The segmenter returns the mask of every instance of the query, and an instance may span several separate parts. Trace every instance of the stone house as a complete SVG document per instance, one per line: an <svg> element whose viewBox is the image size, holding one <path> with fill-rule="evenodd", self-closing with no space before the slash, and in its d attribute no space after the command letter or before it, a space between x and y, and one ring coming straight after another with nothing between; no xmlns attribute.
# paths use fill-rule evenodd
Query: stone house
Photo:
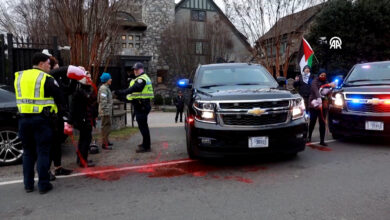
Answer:
<svg viewBox="0 0 390 220"><path fill-rule="evenodd" d="M170 67L161 55L159 51L159 46L162 42L161 36L164 30L171 25L180 24L184 22L189 22L200 27L200 30L205 30L203 26L207 20L211 21L215 19L215 15L219 15L230 32L232 41L232 46L229 50L229 59L238 62L245 62L250 60L251 56L251 48L245 37L241 34L227 18L219 7L211 0L183 0L176 4L173 0L133 0L131 6L122 10L118 17L121 23L122 30L119 43L120 49L117 55L119 65L121 69L122 80L121 87L128 87L128 74L132 73L132 65L136 62L140 62L144 63L146 71L150 76L154 84L156 94L161 94L165 96L173 95L172 91L175 90L175 80L170 72ZM207 47L211 46L209 42L204 38L202 31L197 36L193 36L193 44L189 45L194 54L201 58L206 55ZM200 59L199 63L203 64L208 63Z"/></svg>

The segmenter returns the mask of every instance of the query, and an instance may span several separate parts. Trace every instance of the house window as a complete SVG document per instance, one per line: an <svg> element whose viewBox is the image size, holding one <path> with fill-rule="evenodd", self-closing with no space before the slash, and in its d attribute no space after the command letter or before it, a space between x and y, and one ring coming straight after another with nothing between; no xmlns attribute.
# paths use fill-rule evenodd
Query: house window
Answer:
<svg viewBox="0 0 390 220"><path fill-rule="evenodd" d="M203 54L203 42L196 42L195 45L195 54L199 55Z"/></svg>
<svg viewBox="0 0 390 220"><path fill-rule="evenodd" d="M197 55L204 55L208 54L209 50L208 45L209 47L208 42L204 41L194 41L192 46L194 51L193 53Z"/></svg>
<svg viewBox="0 0 390 220"><path fill-rule="evenodd" d="M166 70L157 70L157 83L159 84L164 83L164 81L167 75L168 71Z"/></svg>
<svg viewBox="0 0 390 220"><path fill-rule="evenodd" d="M191 19L194 21L202 21L202 22L206 20L206 11L196 10L192 10L191 13Z"/></svg>
<svg viewBox="0 0 390 220"><path fill-rule="evenodd" d="M136 32L134 33L130 33L126 35L122 35L121 37L122 43L122 48L131 48L129 49L135 48L139 49L141 44L141 34Z"/></svg>

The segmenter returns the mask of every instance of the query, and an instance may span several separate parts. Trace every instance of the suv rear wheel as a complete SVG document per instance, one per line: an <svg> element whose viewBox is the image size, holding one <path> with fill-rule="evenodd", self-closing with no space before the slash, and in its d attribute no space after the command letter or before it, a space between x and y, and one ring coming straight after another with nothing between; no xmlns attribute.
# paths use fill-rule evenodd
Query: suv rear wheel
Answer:
<svg viewBox="0 0 390 220"><path fill-rule="evenodd" d="M7 165L19 163L21 162L22 158L23 151L22 144L21 140L19 138L17 129L12 127L0 127L0 165Z"/></svg>

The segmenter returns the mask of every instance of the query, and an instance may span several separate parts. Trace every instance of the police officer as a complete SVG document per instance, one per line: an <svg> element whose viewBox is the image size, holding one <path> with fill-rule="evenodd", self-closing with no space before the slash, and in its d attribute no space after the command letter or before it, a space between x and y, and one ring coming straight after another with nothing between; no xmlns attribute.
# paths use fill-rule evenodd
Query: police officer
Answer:
<svg viewBox="0 0 390 220"><path fill-rule="evenodd" d="M134 107L135 114L139 129L143 137L143 143L137 146L140 147L135 151L138 153L151 152L151 145L149 127L148 128L147 118L151 108L150 100L154 98L153 88L151 80L148 75L144 72L144 68L143 64L138 62L133 67L136 78L131 81L128 89L117 91L115 91L115 94L120 96L123 95L127 95L127 100L131 101Z"/></svg>
<svg viewBox="0 0 390 220"><path fill-rule="evenodd" d="M50 118L59 112L65 112L64 103L62 92L54 78L47 74L50 70L50 57L42 53L35 53L32 59L33 68L28 70L20 71L15 73L15 79L14 83L17 106L20 114L19 125L19 137L21 138L23 146L23 163L24 185L26 192L32 192L34 189L34 166L36 160L39 180L38 185L39 192L43 194L51 190L53 187L49 180L49 175L48 171L50 167L50 161L49 156L52 143L53 132L51 127Z"/></svg>

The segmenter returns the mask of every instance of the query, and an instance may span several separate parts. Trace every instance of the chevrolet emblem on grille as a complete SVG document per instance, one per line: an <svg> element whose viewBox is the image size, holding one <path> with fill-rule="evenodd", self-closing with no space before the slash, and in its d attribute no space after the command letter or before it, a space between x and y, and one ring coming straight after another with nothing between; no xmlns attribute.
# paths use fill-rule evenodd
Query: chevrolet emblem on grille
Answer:
<svg viewBox="0 0 390 220"><path fill-rule="evenodd" d="M250 115L257 116L261 116L265 111L265 110L258 108L254 108L250 110L249 109L247 113Z"/></svg>
<svg viewBox="0 0 390 220"><path fill-rule="evenodd" d="M380 99L374 98L373 99L367 100L367 102L368 104L377 105L381 103L382 101Z"/></svg>

